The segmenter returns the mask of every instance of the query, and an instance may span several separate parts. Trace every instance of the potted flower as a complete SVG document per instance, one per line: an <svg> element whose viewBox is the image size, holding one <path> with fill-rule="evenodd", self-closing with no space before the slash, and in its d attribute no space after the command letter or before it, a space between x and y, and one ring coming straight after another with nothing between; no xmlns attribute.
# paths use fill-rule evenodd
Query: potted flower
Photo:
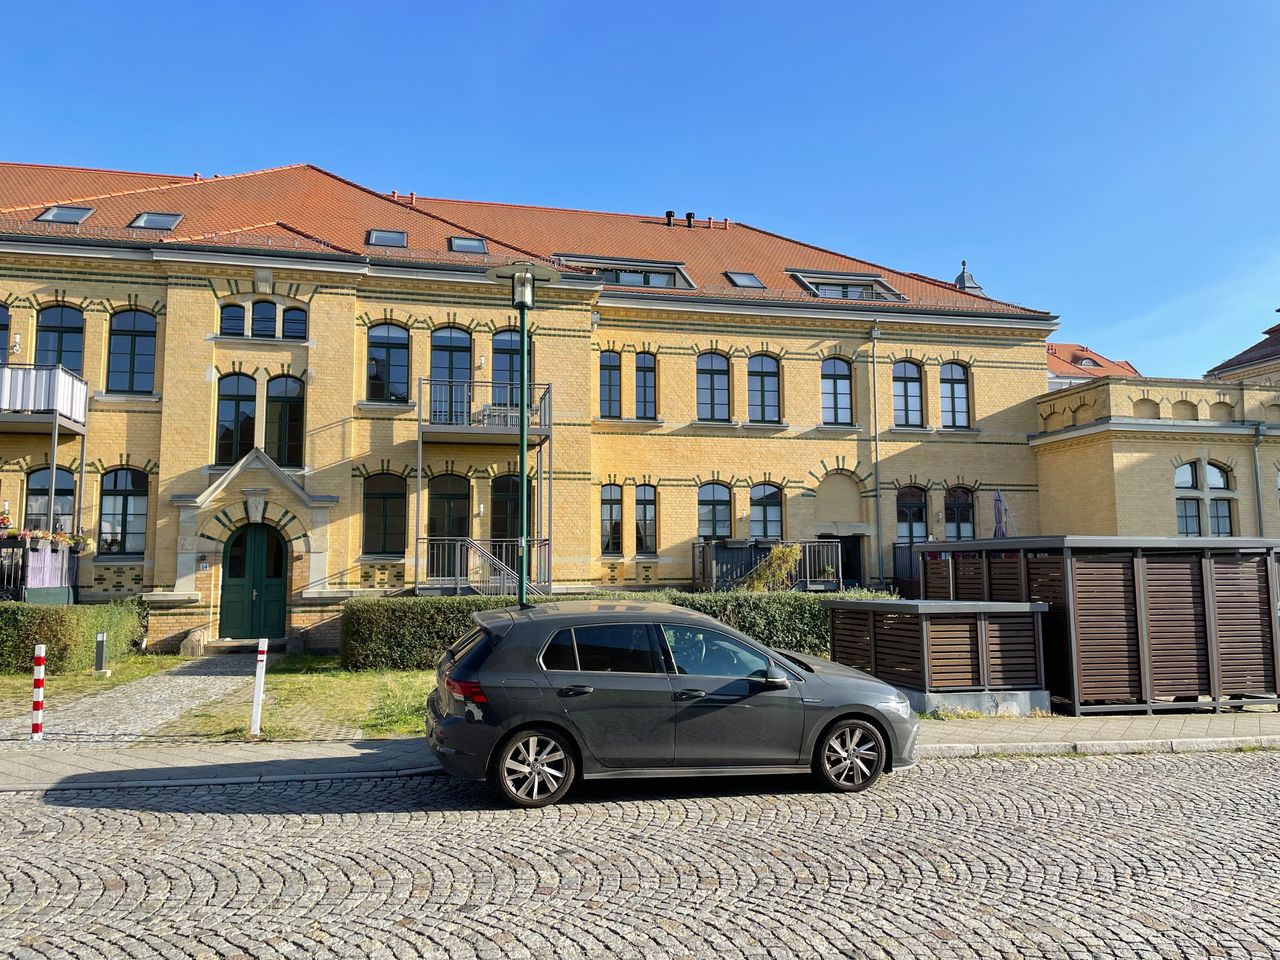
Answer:
<svg viewBox="0 0 1280 960"><path fill-rule="evenodd" d="M39 550L43 548L44 538L41 534L43 531L27 529L23 529L19 534L19 538L24 541L26 547L30 550Z"/></svg>

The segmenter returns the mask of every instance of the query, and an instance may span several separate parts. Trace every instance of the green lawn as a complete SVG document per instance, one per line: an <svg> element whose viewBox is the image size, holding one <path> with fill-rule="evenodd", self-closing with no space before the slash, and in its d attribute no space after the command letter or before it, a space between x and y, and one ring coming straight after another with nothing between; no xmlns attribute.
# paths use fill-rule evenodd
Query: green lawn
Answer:
<svg viewBox="0 0 1280 960"><path fill-rule="evenodd" d="M337 657L303 655L272 658L268 661L262 719L262 740L388 738L423 735L425 700L434 686L434 671L349 671L341 668ZM252 700L252 684L248 684L234 695L189 711L160 732L169 735L210 737L227 741L247 738Z"/></svg>
<svg viewBox="0 0 1280 960"><path fill-rule="evenodd" d="M174 655L157 655L133 654L107 664L113 673L110 677L96 677L92 670L74 673L51 674L46 677L46 702L62 705L88 695L108 690L116 686L176 667L188 659ZM0 674L0 717L19 716L31 710L32 679L30 674Z"/></svg>

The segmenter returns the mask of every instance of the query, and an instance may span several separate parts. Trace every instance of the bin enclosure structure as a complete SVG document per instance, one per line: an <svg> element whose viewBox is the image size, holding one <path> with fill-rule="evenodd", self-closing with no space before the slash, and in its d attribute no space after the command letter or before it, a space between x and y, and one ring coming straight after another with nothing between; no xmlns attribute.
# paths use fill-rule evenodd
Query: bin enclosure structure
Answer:
<svg viewBox="0 0 1280 960"><path fill-rule="evenodd" d="M1247 703L1280 704L1280 635L1276 562L1280 541L1242 538L1140 538L1059 536L976 541L952 544L942 553L939 542L920 545L922 590L928 599L979 599L1044 602L1049 607L1042 624L1046 675L1052 698L1075 714L1185 709L1196 706L1218 710Z"/></svg>
<svg viewBox="0 0 1280 960"><path fill-rule="evenodd" d="M824 602L831 616L831 654L833 661L861 669L903 690L919 714L939 709L977 710L984 713L1024 715L1034 710L1049 710L1050 698L1044 682L1040 617L1047 607L1044 603L925 600L833 600Z"/></svg>

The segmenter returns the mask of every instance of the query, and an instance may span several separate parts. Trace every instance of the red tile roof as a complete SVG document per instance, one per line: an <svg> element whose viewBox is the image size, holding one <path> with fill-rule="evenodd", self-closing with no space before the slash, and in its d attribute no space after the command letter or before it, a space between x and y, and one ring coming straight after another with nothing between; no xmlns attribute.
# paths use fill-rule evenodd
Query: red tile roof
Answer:
<svg viewBox="0 0 1280 960"><path fill-rule="evenodd" d="M815 299L789 271L806 270L879 275L889 286L908 297L907 304L876 301L876 308L914 305L986 313L1043 314L1021 306L958 290L953 283L888 268L740 223L695 218L691 229L684 217L676 217L673 226L667 226L666 217L419 197L415 205L483 236L500 237L546 257L569 255L626 258L644 261L680 263L697 290L675 292L702 296L759 299ZM730 271L753 272L766 285L764 290L734 287L725 274ZM618 288L634 292L636 287Z"/></svg>
<svg viewBox="0 0 1280 960"><path fill-rule="evenodd" d="M1206 376L1213 377L1233 369L1280 359L1280 324L1264 330L1264 338L1247 349L1216 365L1207 372Z"/></svg>
<svg viewBox="0 0 1280 960"><path fill-rule="evenodd" d="M1112 360L1080 344L1049 342L1047 346L1049 373L1054 376L1075 378L1111 376L1129 377L1142 376L1130 362Z"/></svg>
<svg viewBox="0 0 1280 960"><path fill-rule="evenodd" d="M876 275L907 300L868 301L876 309L942 310L981 315L1020 315L1050 322L1052 315L957 289L954 284L913 273L897 271L739 223L698 221L689 229L681 217L670 228L663 217L380 194L311 165L302 164L221 177L199 178L0 163L0 233L117 240L154 245L180 243L358 256L423 263L485 263L572 255L680 263L695 289L618 287L630 293L758 301L817 301L790 269ZM80 225L51 224L33 220L45 207L58 203L92 206L95 211ZM182 219L171 232L129 228L139 212L181 213ZM406 232L408 248L366 246L367 232L372 228ZM480 236L487 241L488 255L454 253L448 249L449 236ZM724 274L729 271L754 272L766 289L734 288ZM842 306L864 305L844 299Z"/></svg>

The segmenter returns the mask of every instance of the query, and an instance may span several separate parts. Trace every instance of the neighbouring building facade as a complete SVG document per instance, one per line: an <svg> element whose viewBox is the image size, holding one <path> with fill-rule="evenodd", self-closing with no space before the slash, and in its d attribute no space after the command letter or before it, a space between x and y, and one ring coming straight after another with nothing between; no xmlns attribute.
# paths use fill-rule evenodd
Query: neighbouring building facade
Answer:
<svg viewBox="0 0 1280 960"><path fill-rule="evenodd" d="M953 283L893 270L727 220L614 214L380 194L308 165L207 179L0 163L0 488L13 528L81 531L90 542L79 558L78 595L86 602L139 593L150 602L152 639L171 643L194 631L233 638L304 632L329 640L342 600L367 593L503 589L513 567L521 484L516 475L520 353L509 289L484 277L491 266L525 260L555 267L561 280L540 288L530 318L532 571L541 589L638 588L714 581L777 541L803 541L812 584L890 582L901 544L1015 533L1172 533L1191 522L1182 500L1195 499L1204 533L1221 529L1224 499L1236 534L1280 531L1274 443L1257 424L1280 423L1280 387L1107 376L1049 392L1046 344L1055 316L987 297L965 268ZM1254 482L1253 457L1267 469L1265 492ZM1182 488L1187 463L1198 486Z"/></svg>

